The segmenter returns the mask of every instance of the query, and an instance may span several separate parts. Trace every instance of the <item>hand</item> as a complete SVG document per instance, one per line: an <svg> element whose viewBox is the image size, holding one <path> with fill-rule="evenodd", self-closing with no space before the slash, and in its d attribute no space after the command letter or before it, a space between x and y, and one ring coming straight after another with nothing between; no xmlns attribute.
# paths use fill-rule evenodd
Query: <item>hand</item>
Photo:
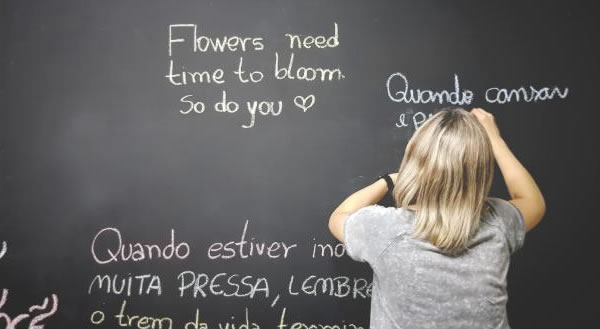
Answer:
<svg viewBox="0 0 600 329"><path fill-rule="evenodd" d="M495 122L494 117L491 113L487 112L481 108L473 108L470 113L475 116L475 117L482 125L487 133L489 138L493 141L500 138L500 133L498 128Z"/></svg>

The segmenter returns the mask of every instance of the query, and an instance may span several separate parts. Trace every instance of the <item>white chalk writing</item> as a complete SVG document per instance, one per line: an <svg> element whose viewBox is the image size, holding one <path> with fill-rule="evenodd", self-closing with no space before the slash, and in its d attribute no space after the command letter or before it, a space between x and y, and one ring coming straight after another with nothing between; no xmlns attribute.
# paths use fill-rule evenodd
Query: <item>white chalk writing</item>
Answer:
<svg viewBox="0 0 600 329"><path fill-rule="evenodd" d="M258 293L263 294L264 298L269 298L269 287L268 280L264 277L256 277L249 275L244 276L234 273L230 274L226 273L218 273L212 276L206 273L196 273L192 271L185 271L178 274L180 298L189 295L197 299L199 293L201 297L205 298L209 295L228 297L247 297L251 299Z"/></svg>
<svg viewBox="0 0 600 329"><path fill-rule="evenodd" d="M296 286L293 274L288 281L288 293L291 295L298 295L300 294L318 296L316 295L326 295L341 298L350 297L354 299L361 298L365 299L371 297L372 288L372 284L363 278L350 278L345 276L329 277L319 277L315 275L311 275L307 277L297 286Z"/></svg>
<svg viewBox="0 0 600 329"><path fill-rule="evenodd" d="M248 238L246 237L249 221L250 220L246 220L244 226L241 237L238 241L218 242L211 244L208 249L208 259L230 259L237 257L244 259L256 256L265 256L272 259L283 258L288 258L291 249L297 247L297 244L292 244L276 241L270 243L266 242L254 242L255 237Z"/></svg>
<svg viewBox="0 0 600 329"><path fill-rule="evenodd" d="M286 320L286 312L287 308L284 307L281 314L278 326L277 324L277 329L285 329L289 327L289 329L364 329L364 327L357 325L353 323L342 323L341 325L337 324L319 324L298 322L288 323Z"/></svg>
<svg viewBox="0 0 600 329"><path fill-rule="evenodd" d="M149 274L133 275L129 273L125 276L117 274L109 275L95 275L88 288L88 294L92 294L92 291L101 291L104 289L107 294L111 294L131 296L132 294L143 295L149 295L153 293L158 296L160 296L162 292L162 287L160 277L157 275Z"/></svg>
<svg viewBox="0 0 600 329"><path fill-rule="evenodd" d="M515 89L509 89L493 87L486 90L485 95L486 102L493 103L502 104L514 102L526 102L524 103L537 102L551 100L557 97L564 100L568 95L569 89L566 87L562 89L558 87L549 88L547 87L538 88L531 86L526 87L522 87Z"/></svg>
<svg viewBox="0 0 600 329"><path fill-rule="evenodd" d="M458 75L454 75L454 91L443 90L439 91L434 91L426 89L413 89L409 88L409 82L405 75L399 72L397 72L390 75L386 82L386 87L388 96L392 101L397 102L417 104L438 103L438 104L449 103L455 105L460 105L471 104L473 97L473 92L466 89L461 91ZM400 85L399 86L395 85L397 80Z"/></svg>
<svg viewBox="0 0 600 329"><path fill-rule="evenodd" d="M190 253L190 246L185 242L175 243L175 230L171 229L171 239L169 243L163 247L155 244L149 244L133 243L123 244L121 233L117 228L108 227L99 231L94 238L91 245L91 252L94 259L98 264L104 264L121 261L127 261L131 260L135 262L145 260L151 260L155 258L162 258L168 260L172 258L184 259L188 257ZM105 238L108 239L109 246L102 255L97 245L98 241Z"/></svg>
<svg viewBox="0 0 600 329"><path fill-rule="evenodd" d="M0 249L0 258L1 260L6 253L7 251L8 246L7 248L7 243L6 241L2 241L2 243Z"/></svg>

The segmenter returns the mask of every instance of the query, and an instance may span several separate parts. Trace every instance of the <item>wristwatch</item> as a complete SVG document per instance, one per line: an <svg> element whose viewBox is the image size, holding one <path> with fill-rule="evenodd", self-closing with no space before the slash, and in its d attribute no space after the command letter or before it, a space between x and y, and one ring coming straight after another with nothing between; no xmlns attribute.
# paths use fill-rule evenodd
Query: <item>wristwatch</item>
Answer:
<svg viewBox="0 0 600 329"><path fill-rule="evenodd" d="M380 176L376 179L378 180L382 178L385 180L388 188L388 191L392 191L394 187L394 183L389 174L385 174Z"/></svg>

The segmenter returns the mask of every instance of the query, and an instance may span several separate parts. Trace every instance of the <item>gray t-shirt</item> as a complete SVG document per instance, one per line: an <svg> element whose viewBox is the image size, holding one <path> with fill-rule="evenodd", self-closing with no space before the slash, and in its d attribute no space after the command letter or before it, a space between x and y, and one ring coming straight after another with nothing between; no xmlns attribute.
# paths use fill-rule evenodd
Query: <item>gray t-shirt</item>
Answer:
<svg viewBox="0 0 600 329"><path fill-rule="evenodd" d="M510 329L506 312L506 304L508 300L506 279L511 255L523 245L526 231L522 215L516 207L506 200L491 197L486 199L492 210L484 216L478 232L470 241L468 251L458 256L449 256L427 241L414 239L410 236L415 215L410 209L373 205L360 209L349 216L344 224L345 252L354 260L368 263L373 270L373 280L370 322L370 329L419 328L475 328L480 329L493 328Z"/></svg>

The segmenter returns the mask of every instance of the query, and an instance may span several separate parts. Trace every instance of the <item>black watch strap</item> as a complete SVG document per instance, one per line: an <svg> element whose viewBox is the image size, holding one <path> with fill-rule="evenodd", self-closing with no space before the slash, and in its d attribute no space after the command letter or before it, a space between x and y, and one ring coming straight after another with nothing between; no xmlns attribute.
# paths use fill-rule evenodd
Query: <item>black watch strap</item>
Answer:
<svg viewBox="0 0 600 329"><path fill-rule="evenodd" d="M388 189L389 193L390 192L392 191L394 187L394 183L388 173L384 175L378 177L378 179L379 179L383 178L386 182Z"/></svg>

